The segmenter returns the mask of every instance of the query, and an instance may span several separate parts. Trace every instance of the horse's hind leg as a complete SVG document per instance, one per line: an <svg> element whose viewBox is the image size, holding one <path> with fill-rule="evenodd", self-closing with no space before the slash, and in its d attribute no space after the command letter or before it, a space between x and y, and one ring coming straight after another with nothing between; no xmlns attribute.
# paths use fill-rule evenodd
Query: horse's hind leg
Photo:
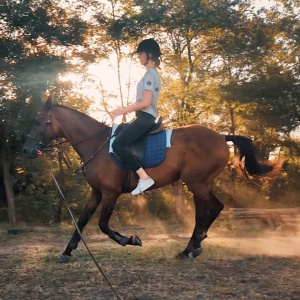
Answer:
<svg viewBox="0 0 300 300"><path fill-rule="evenodd" d="M202 253L201 241L207 237L207 231L224 207L223 203L220 202L211 191L208 191L206 195L201 197L194 195L195 209L195 225L193 233L188 245L185 250L178 255L179 258L196 257Z"/></svg>
<svg viewBox="0 0 300 300"><path fill-rule="evenodd" d="M101 201L101 196L102 196L100 192L94 189L92 189L87 202L83 211L80 216L80 217L77 223L80 232L82 232L84 228L93 214L95 212ZM74 232L74 233L65 250L59 259L59 262L68 262L71 256L71 254L72 250L76 249L81 238L76 228Z"/></svg>

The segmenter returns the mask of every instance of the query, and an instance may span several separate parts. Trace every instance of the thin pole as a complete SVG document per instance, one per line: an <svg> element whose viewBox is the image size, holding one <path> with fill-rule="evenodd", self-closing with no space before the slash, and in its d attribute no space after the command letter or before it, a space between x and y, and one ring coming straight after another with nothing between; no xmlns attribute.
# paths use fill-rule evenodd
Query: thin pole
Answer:
<svg viewBox="0 0 300 300"><path fill-rule="evenodd" d="M113 291L119 300L123 300L121 297L114 288L108 279L104 272L99 265L91 252L85 241L76 221L72 212L67 202L65 197L60 188L59 184L58 184L56 179L52 173L52 175L53 179L58 190L61 196L64 201L67 208L70 214L74 224L80 236L82 241L91 257L99 271L102 275L107 283Z"/></svg>

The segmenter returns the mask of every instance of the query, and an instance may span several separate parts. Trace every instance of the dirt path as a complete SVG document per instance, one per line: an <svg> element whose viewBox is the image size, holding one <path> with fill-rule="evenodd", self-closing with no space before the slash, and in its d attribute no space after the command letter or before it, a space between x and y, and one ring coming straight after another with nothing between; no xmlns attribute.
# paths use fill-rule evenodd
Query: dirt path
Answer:
<svg viewBox="0 0 300 300"><path fill-rule="evenodd" d="M195 260L177 260L173 257L183 249L188 241L188 234L174 230L171 235L163 230L148 232L143 228L126 228L121 231L127 234L137 233L143 241L143 247L120 247L98 232L87 230L85 236L89 246L99 264L114 287L124 300L161 300L240 299L300 299L300 235L294 233L288 237L274 232L245 234L241 232L231 232L219 230L213 230L203 244L204 248L203 254ZM0 300L37 299L53 299L58 300L79 299L117 299L94 265L82 243L74 253L73 261L68 264L57 264L57 258L64 249L70 237L71 230L52 228L35 228L31 231L16 235L7 235L5 228L0 229Z"/></svg>

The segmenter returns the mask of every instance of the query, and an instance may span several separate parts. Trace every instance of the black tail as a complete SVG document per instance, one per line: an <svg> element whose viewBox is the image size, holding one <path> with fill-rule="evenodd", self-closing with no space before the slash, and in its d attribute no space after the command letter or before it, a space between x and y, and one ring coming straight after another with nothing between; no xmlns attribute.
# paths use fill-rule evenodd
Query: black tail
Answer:
<svg viewBox="0 0 300 300"><path fill-rule="evenodd" d="M226 141L231 141L238 147L239 151L239 161L241 161L245 156L245 168L250 175L264 176L265 175L273 170L273 166L266 164L259 163L256 157L256 151L255 147L252 142L252 140L248 138L243 136L233 135L226 135L225 137Z"/></svg>

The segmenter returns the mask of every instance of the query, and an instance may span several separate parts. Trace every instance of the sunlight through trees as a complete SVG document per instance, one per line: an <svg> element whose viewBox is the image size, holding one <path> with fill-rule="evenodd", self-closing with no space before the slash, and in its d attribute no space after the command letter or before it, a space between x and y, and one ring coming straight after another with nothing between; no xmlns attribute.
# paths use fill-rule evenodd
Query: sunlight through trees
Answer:
<svg viewBox="0 0 300 300"><path fill-rule="evenodd" d="M11 176L14 182L21 180L15 170L24 164L20 150L37 111L47 95L51 94L56 101L92 115L100 121L112 122L107 113L115 106L124 105L134 101L136 82L144 72L133 53L139 41L146 37L154 37L159 43L163 52L161 69L162 91L159 103L159 109L167 128L197 123L211 128L221 133L246 135L254 139L260 150L261 158L266 158L276 150L287 158L288 166L265 194L277 195L275 191L286 194L293 190L299 191L299 139L295 131L300 125L300 66L299 61L300 49L299 0L264 1L228 0L213 1L185 0L131 0L79 1L65 0L2 0L0 6L0 68L0 121L5 127ZM229 180L230 175L226 174L220 180Z"/></svg>

